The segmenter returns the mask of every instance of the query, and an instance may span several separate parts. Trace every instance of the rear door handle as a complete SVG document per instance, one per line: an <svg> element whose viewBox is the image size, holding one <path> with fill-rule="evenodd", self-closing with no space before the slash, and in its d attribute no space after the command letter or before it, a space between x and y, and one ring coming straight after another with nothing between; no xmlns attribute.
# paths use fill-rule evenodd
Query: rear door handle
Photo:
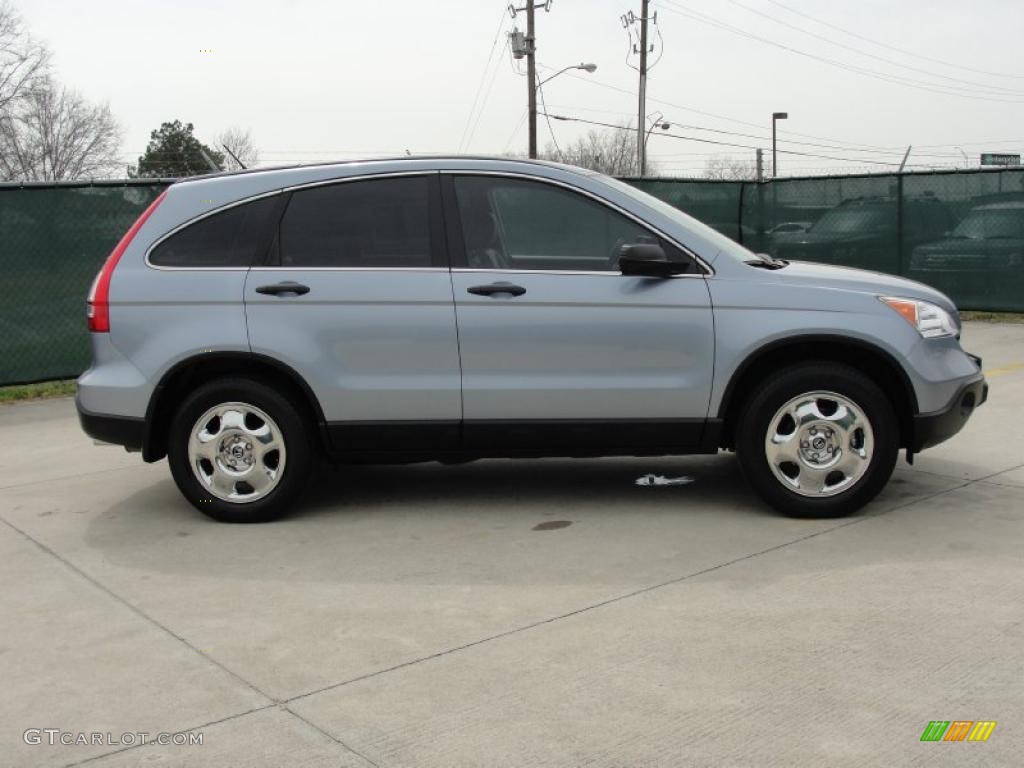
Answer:
<svg viewBox="0 0 1024 768"><path fill-rule="evenodd" d="M286 281L275 284L260 286L255 289L257 293L261 294L286 297L303 295L309 293L310 289L308 286L298 283L290 281Z"/></svg>
<svg viewBox="0 0 1024 768"><path fill-rule="evenodd" d="M496 282L491 284L474 286L467 288L468 293L484 296L490 296L498 294L509 294L513 296L520 296L526 293L526 289L524 287L507 282Z"/></svg>

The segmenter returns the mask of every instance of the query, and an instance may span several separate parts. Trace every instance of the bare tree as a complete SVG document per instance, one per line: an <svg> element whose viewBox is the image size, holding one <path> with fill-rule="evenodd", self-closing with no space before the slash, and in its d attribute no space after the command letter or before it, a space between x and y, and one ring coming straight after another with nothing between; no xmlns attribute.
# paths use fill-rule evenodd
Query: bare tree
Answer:
<svg viewBox="0 0 1024 768"><path fill-rule="evenodd" d="M41 76L45 75L49 60L49 53L44 45L32 39L23 28L21 19L8 0L0 0L0 115L6 114L16 101L32 89L33 85Z"/></svg>
<svg viewBox="0 0 1024 768"><path fill-rule="evenodd" d="M231 127L224 131L216 137L215 141L217 150L225 148L229 150L225 154L223 165L225 170L240 170L239 164L232 158L232 154L240 160L248 169L258 165L260 154L253 141L250 130L237 127Z"/></svg>
<svg viewBox="0 0 1024 768"><path fill-rule="evenodd" d="M756 163L751 160L745 160L727 156L717 155L708 159L705 165L704 176L709 179L728 180L756 180L757 174Z"/></svg>
<svg viewBox="0 0 1024 768"><path fill-rule="evenodd" d="M567 163L614 176L629 176L636 175L637 169L636 131L625 125L617 128L601 131L594 130L559 149L550 143L541 156L545 159ZM652 170L653 163L648 162L648 175L656 175Z"/></svg>
<svg viewBox="0 0 1024 768"><path fill-rule="evenodd" d="M60 85L49 77L37 79L29 92L20 98L15 108L0 116L0 177L13 180L64 180L107 176L119 167L118 154L121 141L121 131L108 106L90 104L79 94Z"/></svg>

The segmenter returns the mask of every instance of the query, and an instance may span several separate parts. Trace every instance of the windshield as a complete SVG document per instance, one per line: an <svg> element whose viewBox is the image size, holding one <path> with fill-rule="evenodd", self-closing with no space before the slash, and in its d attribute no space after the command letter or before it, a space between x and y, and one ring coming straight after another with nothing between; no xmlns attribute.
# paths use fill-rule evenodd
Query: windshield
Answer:
<svg viewBox="0 0 1024 768"><path fill-rule="evenodd" d="M690 231L710 242L713 248L737 261L747 262L753 259L767 260L763 255L754 253L716 230L673 206L620 180L600 174L592 174L594 178L668 217ZM717 254L713 252L699 255L707 261L713 261Z"/></svg>
<svg viewBox="0 0 1024 768"><path fill-rule="evenodd" d="M886 208L880 207L847 207L843 208L835 208L827 212L811 227L809 231L824 234L847 234L859 232L872 231L885 228L893 218L893 212Z"/></svg>
<svg viewBox="0 0 1024 768"><path fill-rule="evenodd" d="M1020 209L978 210L971 212L953 231L952 236L957 238L980 239L1015 238L1024 240L1024 208Z"/></svg>

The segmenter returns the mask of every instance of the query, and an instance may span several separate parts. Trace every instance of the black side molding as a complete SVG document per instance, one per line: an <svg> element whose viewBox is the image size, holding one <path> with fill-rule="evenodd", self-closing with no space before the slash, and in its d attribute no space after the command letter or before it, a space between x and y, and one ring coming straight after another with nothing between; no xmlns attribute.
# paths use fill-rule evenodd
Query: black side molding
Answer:
<svg viewBox="0 0 1024 768"><path fill-rule="evenodd" d="M336 458L345 461L386 464L436 460L446 462L467 461L484 458L638 456L680 455L718 452L722 421L715 419L580 419L546 420L522 419L518 420L407 421L332 422L327 425Z"/></svg>

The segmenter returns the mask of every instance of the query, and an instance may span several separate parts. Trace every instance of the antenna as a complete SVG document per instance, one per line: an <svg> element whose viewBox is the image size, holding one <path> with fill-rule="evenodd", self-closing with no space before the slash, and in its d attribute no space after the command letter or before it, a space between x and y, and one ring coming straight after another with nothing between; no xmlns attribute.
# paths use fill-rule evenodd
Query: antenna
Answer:
<svg viewBox="0 0 1024 768"><path fill-rule="evenodd" d="M222 143L222 147L232 158L240 167L241 169L246 170L247 168L235 154L227 145Z"/></svg>

